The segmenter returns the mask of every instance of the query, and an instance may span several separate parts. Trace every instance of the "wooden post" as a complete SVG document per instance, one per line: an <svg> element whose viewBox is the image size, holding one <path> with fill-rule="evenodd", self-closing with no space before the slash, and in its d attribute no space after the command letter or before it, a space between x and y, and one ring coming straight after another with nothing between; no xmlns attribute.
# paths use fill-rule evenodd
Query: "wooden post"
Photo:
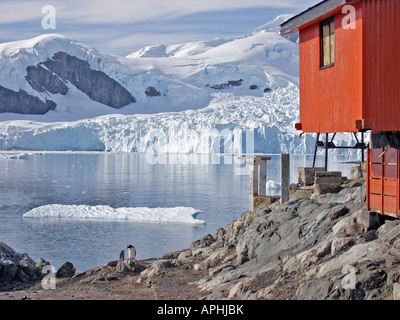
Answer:
<svg viewBox="0 0 400 320"><path fill-rule="evenodd" d="M325 140L325 171L327 171L328 165L328 139L329 135L330 134L326 133Z"/></svg>
<svg viewBox="0 0 400 320"><path fill-rule="evenodd" d="M312 167L314 168L316 163L316 158L318 149L319 141L320 133L317 133L317 136L315 144L315 148L314 152L313 163Z"/></svg>
<svg viewBox="0 0 400 320"><path fill-rule="evenodd" d="M254 211L254 201L256 196L266 196L266 168L267 160L271 160L271 157L254 156L252 157L239 157L239 159L244 159L249 167L249 211Z"/></svg>
<svg viewBox="0 0 400 320"><path fill-rule="evenodd" d="M361 161L362 161L363 164L365 161L365 149L361 149L362 157ZM363 147L365 143L364 134L365 133L361 132L361 141Z"/></svg>
<svg viewBox="0 0 400 320"><path fill-rule="evenodd" d="M249 165L249 211L254 211L254 205L255 185L254 181L255 173L255 166L254 162L251 162L246 160L248 165Z"/></svg>
<svg viewBox="0 0 400 320"><path fill-rule="evenodd" d="M255 196L259 195L259 168L258 164L254 161L252 165L253 165L254 169L253 176L253 195Z"/></svg>
<svg viewBox="0 0 400 320"><path fill-rule="evenodd" d="M290 178L290 155L288 154L282 154L281 157L281 203L283 203L289 200L289 196Z"/></svg>
<svg viewBox="0 0 400 320"><path fill-rule="evenodd" d="M258 195L262 196L266 196L266 178L267 160L265 159L263 159L259 161L258 168L258 173L259 177L258 182L259 180L258 191Z"/></svg>

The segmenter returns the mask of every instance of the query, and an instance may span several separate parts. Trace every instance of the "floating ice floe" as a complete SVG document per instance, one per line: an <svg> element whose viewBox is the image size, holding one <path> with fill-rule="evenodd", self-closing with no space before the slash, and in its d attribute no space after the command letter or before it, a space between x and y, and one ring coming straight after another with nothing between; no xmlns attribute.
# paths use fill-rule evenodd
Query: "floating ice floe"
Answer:
<svg viewBox="0 0 400 320"><path fill-rule="evenodd" d="M281 189L281 184L273 180L268 180L270 181L267 181L266 185L266 189L269 190L276 190Z"/></svg>
<svg viewBox="0 0 400 320"><path fill-rule="evenodd" d="M101 205L97 206L79 205L71 205L51 204L32 209L23 215L24 218L59 218L82 219L94 219L117 220L123 220L147 222L170 223L203 224L206 222L195 218L201 211L190 207L159 208L137 207L133 207L113 208L109 206Z"/></svg>
<svg viewBox="0 0 400 320"><path fill-rule="evenodd" d="M29 155L28 153L17 153L19 154L11 153L3 153L5 154L0 154L0 159L26 159L30 156Z"/></svg>

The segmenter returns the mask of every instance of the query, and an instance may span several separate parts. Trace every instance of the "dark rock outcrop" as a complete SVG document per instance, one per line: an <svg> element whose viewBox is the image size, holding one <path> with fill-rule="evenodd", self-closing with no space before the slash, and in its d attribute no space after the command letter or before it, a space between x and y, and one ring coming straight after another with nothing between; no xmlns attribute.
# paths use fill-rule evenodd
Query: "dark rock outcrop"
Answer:
<svg viewBox="0 0 400 320"><path fill-rule="evenodd" d="M53 94L59 94L66 95L69 89L68 87L59 77L43 67L40 63L37 67L33 66L27 67L27 74L26 79L33 89L39 92L49 92Z"/></svg>
<svg viewBox="0 0 400 320"><path fill-rule="evenodd" d="M155 87L151 86L149 86L145 91L146 96L150 97L154 97L161 96L161 94Z"/></svg>
<svg viewBox="0 0 400 320"><path fill-rule="evenodd" d="M69 92L68 83L72 83L77 88L84 93L91 99L111 107L118 109L136 101L129 91L116 81L101 71L92 70L89 63L63 52L54 54L53 58L41 63L36 66L28 66L26 70L27 72L25 79L35 91L42 93L66 95ZM44 114L50 110L54 110L57 106L55 102L49 99L44 102L38 97L32 95L21 89L17 92L7 88L0 86L0 112L8 112L24 114Z"/></svg>
<svg viewBox="0 0 400 320"><path fill-rule="evenodd" d="M58 52L53 57L53 58L42 63L49 70L58 76L61 80L65 82L69 81L76 87L87 95L93 100L114 108L118 109L135 101L134 97L123 86L103 72L95 70L92 70L89 63L83 60L79 59L64 52ZM47 75L44 81L35 84L35 86L47 88L45 89L50 91L50 87L46 85L51 74L42 72L42 74ZM52 89L58 90L62 89L58 86ZM40 69L40 64L36 67ZM34 77L29 79L33 81ZM36 75L34 71L32 75Z"/></svg>
<svg viewBox="0 0 400 320"><path fill-rule="evenodd" d="M46 102L44 102L40 99L27 93L26 91L20 90L17 92L6 88L0 85L0 112L10 112L24 114L44 114L50 110L55 110L56 104L52 101L46 99Z"/></svg>
<svg viewBox="0 0 400 320"><path fill-rule="evenodd" d="M16 251L4 243L0 241L0 285L7 285L14 282L24 282L37 280L41 278L41 270L36 266L36 262L29 257L26 253L21 254L16 252Z"/></svg>
<svg viewBox="0 0 400 320"><path fill-rule="evenodd" d="M242 85L243 79L239 79L241 80L229 80L228 82L220 84L210 85L206 85L206 87L209 87L213 89L220 90L226 89L230 87L238 87Z"/></svg>

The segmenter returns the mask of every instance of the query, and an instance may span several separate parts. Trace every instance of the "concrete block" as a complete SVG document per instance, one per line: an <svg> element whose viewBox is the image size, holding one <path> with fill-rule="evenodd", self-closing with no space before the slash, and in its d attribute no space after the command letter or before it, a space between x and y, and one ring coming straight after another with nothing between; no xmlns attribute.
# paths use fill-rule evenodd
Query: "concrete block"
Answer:
<svg viewBox="0 0 400 320"><path fill-rule="evenodd" d="M317 171L315 173L314 186L315 192L320 194L327 193L338 192L340 189L343 181L342 180L342 173L339 171L333 171L329 172L325 171Z"/></svg>
<svg viewBox="0 0 400 320"><path fill-rule="evenodd" d="M381 215L379 213L372 211L365 210L361 209L358 213L356 218L356 222L361 225L362 225L364 229L363 231L366 232L370 230L375 230L379 228L383 223L383 219Z"/></svg>
<svg viewBox="0 0 400 320"><path fill-rule="evenodd" d="M352 180L356 180L360 179L364 177L363 172L361 166L356 166L351 168L351 178Z"/></svg>
<svg viewBox="0 0 400 320"><path fill-rule="evenodd" d="M313 189L301 189L297 190L290 195L290 199L293 200L293 199L306 198L310 198L313 193Z"/></svg>
<svg viewBox="0 0 400 320"><path fill-rule="evenodd" d="M366 177L367 164L366 162L362 162L361 165L361 169L364 177L365 175Z"/></svg>
<svg viewBox="0 0 400 320"><path fill-rule="evenodd" d="M253 205L255 209L258 207L263 206L267 206L276 202L280 200L280 196L255 196L254 199L254 203Z"/></svg>
<svg viewBox="0 0 400 320"><path fill-rule="evenodd" d="M315 172L320 171L324 171L324 168L322 167L314 167L316 168L308 167L299 167L298 170L298 175L299 179L298 183L302 186L312 186L314 183L315 176Z"/></svg>

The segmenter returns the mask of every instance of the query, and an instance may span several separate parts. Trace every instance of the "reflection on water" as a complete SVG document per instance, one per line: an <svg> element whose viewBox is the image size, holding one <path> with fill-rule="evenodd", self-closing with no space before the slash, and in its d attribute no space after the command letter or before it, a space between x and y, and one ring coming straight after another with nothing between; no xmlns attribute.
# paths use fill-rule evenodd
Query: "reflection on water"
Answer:
<svg viewBox="0 0 400 320"><path fill-rule="evenodd" d="M120 251L130 243L136 246L138 259L158 257L167 252L186 248L194 241L237 219L248 209L248 169L234 157L212 157L208 155L172 155L165 161L150 162L145 154L79 153L45 153L30 156L26 159L0 159L0 240L8 244L19 252L26 252L36 260L43 256L57 268L67 261L71 262L81 271L101 265L112 260L118 259ZM206 221L207 225L192 225L165 223L147 223L128 221L115 221L59 219L23 219L22 215L33 208L47 204L108 205L114 208L125 207L175 207L179 206L192 207L202 211L197 218ZM291 157L291 182L297 182L297 167L310 166L313 157L296 155ZM273 155L267 166L267 180L280 181L280 156ZM343 170L345 175L349 175L351 165L342 163L350 159L344 157L331 157L329 170ZM323 158L317 160L317 165L323 165ZM270 194L274 194L277 190L270 190Z"/></svg>

